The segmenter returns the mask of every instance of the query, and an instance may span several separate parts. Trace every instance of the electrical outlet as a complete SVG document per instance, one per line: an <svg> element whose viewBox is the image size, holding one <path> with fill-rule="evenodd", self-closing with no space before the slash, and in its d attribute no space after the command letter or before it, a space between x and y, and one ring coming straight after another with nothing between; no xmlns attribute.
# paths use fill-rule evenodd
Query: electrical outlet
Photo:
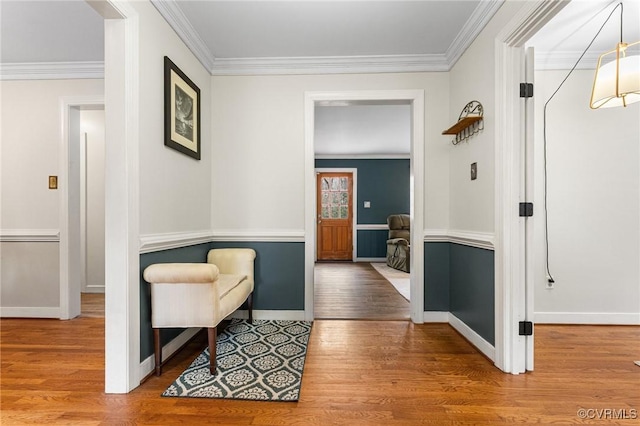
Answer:
<svg viewBox="0 0 640 426"><path fill-rule="evenodd" d="M547 282L546 289L554 289L554 285L555 283L553 279L547 278Z"/></svg>
<svg viewBox="0 0 640 426"><path fill-rule="evenodd" d="M471 164L470 173L471 180L476 180L477 178L477 162L476 164L475 162Z"/></svg>

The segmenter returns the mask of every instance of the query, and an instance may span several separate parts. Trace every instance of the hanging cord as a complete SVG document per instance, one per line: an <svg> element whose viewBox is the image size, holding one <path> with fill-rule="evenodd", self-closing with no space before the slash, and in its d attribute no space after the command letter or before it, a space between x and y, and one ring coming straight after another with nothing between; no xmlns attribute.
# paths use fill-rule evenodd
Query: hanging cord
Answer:
<svg viewBox="0 0 640 426"><path fill-rule="evenodd" d="M547 107L549 103L555 96L576 68L582 59L610 19L614 12L619 8L621 15L620 42L622 42L622 23L623 3L619 2L612 10L598 31L565 77L557 88L545 103L543 111L543 139L544 161L544 201L545 223L545 235L546 257L546 269L549 283L554 283L555 281L550 271L549 260L548 216L547 205L547 137L546 133L547 113Z"/></svg>

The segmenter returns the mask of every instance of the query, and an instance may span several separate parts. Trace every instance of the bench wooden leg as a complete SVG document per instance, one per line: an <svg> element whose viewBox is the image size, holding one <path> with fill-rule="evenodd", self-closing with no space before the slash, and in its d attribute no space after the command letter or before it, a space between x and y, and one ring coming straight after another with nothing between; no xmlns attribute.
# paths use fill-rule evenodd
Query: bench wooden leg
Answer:
<svg viewBox="0 0 640 426"><path fill-rule="evenodd" d="M248 313L248 315L249 323L253 324L253 293L250 293L247 299Z"/></svg>
<svg viewBox="0 0 640 426"><path fill-rule="evenodd" d="M208 343L210 355L210 374L215 376L217 366L216 359L216 351L217 327L210 327L206 330L208 330Z"/></svg>
<svg viewBox="0 0 640 426"><path fill-rule="evenodd" d="M155 366L155 372L156 376L160 376L162 372L162 351L160 335L160 328L153 328L154 344Z"/></svg>

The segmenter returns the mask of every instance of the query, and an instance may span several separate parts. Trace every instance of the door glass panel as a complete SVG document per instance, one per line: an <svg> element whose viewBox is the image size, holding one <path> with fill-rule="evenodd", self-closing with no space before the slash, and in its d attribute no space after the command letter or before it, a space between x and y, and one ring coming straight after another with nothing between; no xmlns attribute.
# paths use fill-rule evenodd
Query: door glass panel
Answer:
<svg viewBox="0 0 640 426"><path fill-rule="evenodd" d="M349 219L350 200L349 191L349 179L346 177L328 177L322 178L321 185L321 219Z"/></svg>

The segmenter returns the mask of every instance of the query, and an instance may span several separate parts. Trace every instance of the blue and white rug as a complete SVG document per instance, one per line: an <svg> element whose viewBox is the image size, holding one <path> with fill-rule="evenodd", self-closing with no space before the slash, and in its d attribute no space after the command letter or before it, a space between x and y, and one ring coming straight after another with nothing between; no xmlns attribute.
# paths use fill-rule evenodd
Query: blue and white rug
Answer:
<svg viewBox="0 0 640 426"><path fill-rule="evenodd" d="M206 348L179 377L165 391L161 396L242 399L277 401L298 401L302 376L312 322L302 321L264 320L254 320L252 325L246 320L235 319L217 338L217 372L213 377L209 371L209 352Z"/></svg>

